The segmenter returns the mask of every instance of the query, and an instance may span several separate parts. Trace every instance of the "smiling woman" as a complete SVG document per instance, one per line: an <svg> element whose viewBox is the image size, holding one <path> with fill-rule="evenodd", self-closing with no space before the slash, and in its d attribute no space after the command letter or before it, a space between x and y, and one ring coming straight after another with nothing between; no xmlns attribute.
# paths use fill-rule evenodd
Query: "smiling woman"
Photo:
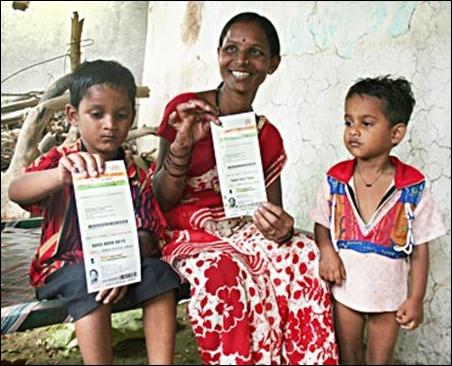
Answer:
<svg viewBox="0 0 452 366"><path fill-rule="evenodd" d="M192 294L188 308L201 359L206 364L337 364L337 351L333 333L330 295L327 284L318 277L318 250L314 242L293 228L294 220L282 207L280 175L286 159L283 142L277 129L263 116L256 116L257 128L268 201L256 210L253 217L227 219L225 215L210 131L210 122L220 124L218 117L252 111L255 97L260 86L278 67L281 60L279 39L273 24L266 18L254 13L242 13L232 18L224 27L220 35L217 54L222 83L215 89L178 95L168 103L158 130L161 137L158 161L154 176L154 187L156 196L165 212L170 229L167 243L163 250L163 259L172 265L183 279L190 283ZM230 196L229 205L236 204Z"/></svg>

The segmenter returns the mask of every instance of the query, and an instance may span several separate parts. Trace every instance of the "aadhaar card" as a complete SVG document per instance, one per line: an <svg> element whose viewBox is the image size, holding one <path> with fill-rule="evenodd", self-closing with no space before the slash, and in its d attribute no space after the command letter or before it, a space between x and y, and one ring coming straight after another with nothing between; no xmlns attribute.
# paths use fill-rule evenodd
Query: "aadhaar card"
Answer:
<svg viewBox="0 0 452 366"><path fill-rule="evenodd" d="M260 204L267 201L266 191L257 131L256 117L254 112L250 112L220 117L222 127L211 122L211 128L221 192L226 217L228 218L251 215Z"/></svg>
<svg viewBox="0 0 452 366"><path fill-rule="evenodd" d="M84 178L80 173L73 173L73 182L83 250L87 287L89 293L120 286L122 286L141 281L141 267L139 245L133 203L125 165L122 160L106 161L104 173L95 178L90 177Z"/></svg>

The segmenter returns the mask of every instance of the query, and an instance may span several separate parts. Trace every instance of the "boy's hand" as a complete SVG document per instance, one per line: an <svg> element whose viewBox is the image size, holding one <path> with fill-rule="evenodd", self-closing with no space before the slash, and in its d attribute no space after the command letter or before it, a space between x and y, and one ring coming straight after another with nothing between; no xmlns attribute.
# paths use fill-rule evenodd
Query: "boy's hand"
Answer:
<svg viewBox="0 0 452 366"><path fill-rule="evenodd" d="M346 280L346 275L345 268L343 264L341 259L335 250L331 247L326 247L321 249L321 253L319 267L320 276L325 280L334 283L338 286L342 285L342 280Z"/></svg>
<svg viewBox="0 0 452 366"><path fill-rule="evenodd" d="M122 286L120 287L113 288L111 289L103 290L98 293L96 297L96 301L101 302L103 302L103 304L116 303L117 303L126 295L127 291L127 286Z"/></svg>
<svg viewBox="0 0 452 366"><path fill-rule="evenodd" d="M157 258L161 256L161 250L159 240L157 236L152 234L146 230L138 230L138 234L140 250L140 254L142 258L151 257L155 257Z"/></svg>
<svg viewBox="0 0 452 366"><path fill-rule="evenodd" d="M103 173L105 168L105 163L103 159L97 154L91 154L87 152L79 152L63 156L60 160L58 166L58 176L62 184L66 184L68 185L72 184L72 177L71 173L75 172L79 172L85 177L96 177Z"/></svg>
<svg viewBox="0 0 452 366"><path fill-rule="evenodd" d="M422 299L409 298L403 302L396 313L396 320L402 329L413 330L419 326L423 321L423 303Z"/></svg>

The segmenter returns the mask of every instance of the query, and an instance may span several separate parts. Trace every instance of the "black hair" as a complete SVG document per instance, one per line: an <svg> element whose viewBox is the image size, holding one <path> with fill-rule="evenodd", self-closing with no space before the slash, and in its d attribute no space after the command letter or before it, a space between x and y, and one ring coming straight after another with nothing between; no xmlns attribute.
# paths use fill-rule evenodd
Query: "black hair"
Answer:
<svg viewBox="0 0 452 366"><path fill-rule="evenodd" d="M245 12L237 15L230 19L223 28L219 40L219 47L221 47L224 39L227 33L233 24L240 22L254 22L258 24L264 31L268 40L270 47L270 56L272 57L280 55L280 44L278 35L276 30L272 23L267 18L260 15L256 13L250 12Z"/></svg>
<svg viewBox="0 0 452 366"><path fill-rule="evenodd" d="M91 62L85 61L77 67L72 76L69 91L70 89L70 101L73 107L78 108L80 102L85 96L88 89L92 86L105 84L111 87L119 89L126 92L134 113L135 111L135 101L137 88L135 82L135 80L130 70L115 61L96 60Z"/></svg>
<svg viewBox="0 0 452 366"><path fill-rule="evenodd" d="M401 77L394 79L389 75L372 78L367 78L359 79L349 90L345 99L347 100L356 94L372 96L380 99L383 107L383 112L392 125L394 125L401 122L407 125L412 113L415 103L414 97L410 84L405 78Z"/></svg>

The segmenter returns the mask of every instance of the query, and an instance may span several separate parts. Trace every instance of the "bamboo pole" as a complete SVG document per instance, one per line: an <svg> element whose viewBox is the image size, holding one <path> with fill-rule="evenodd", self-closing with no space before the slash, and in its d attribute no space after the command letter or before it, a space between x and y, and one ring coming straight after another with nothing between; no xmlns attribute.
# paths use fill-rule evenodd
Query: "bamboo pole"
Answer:
<svg viewBox="0 0 452 366"><path fill-rule="evenodd" d="M84 19L79 20L78 12L74 12L73 17L71 21L71 34L70 53L71 71L73 72L77 67L80 63L81 54L80 47L81 37L83 26Z"/></svg>

